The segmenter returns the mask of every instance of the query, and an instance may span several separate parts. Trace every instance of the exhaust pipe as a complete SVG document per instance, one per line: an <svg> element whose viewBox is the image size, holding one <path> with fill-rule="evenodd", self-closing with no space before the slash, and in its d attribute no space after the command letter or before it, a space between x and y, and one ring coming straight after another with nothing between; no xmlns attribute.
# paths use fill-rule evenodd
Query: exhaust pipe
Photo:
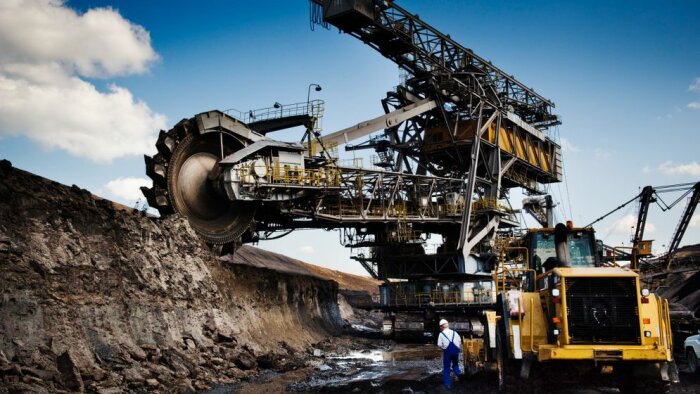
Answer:
<svg viewBox="0 0 700 394"><path fill-rule="evenodd" d="M556 226L554 230L556 254L557 258L560 262L560 267L571 267L568 239L569 228L565 225L559 222Z"/></svg>

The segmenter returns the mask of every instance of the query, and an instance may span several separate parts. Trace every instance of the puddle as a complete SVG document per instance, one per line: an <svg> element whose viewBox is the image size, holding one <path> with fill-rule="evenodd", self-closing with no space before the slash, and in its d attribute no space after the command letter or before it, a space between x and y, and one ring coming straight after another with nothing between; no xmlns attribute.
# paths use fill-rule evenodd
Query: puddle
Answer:
<svg viewBox="0 0 700 394"><path fill-rule="evenodd" d="M347 392L358 389L364 392L386 392L393 389L400 390L405 387L416 389L426 388L439 384L441 373L441 352L437 347L429 345L415 345L409 346L400 345L385 349L357 350L342 354L328 354L325 359L326 363L319 367L317 372L310 375L306 380L292 384L289 389L295 392L311 392L334 393Z"/></svg>
<svg viewBox="0 0 700 394"><path fill-rule="evenodd" d="M368 360L373 362L392 361L407 361L430 360L441 358L442 353L436 346L428 345L421 346L399 346L389 349L354 350L344 354L339 355L335 354L331 354L327 355L326 359L340 362L343 361Z"/></svg>
<svg viewBox="0 0 700 394"><path fill-rule="evenodd" d="M347 354L341 355L329 355L327 359L335 361L344 361L365 360L369 360L373 362L378 362L386 360L385 351L379 350L363 350L361 351L351 351Z"/></svg>

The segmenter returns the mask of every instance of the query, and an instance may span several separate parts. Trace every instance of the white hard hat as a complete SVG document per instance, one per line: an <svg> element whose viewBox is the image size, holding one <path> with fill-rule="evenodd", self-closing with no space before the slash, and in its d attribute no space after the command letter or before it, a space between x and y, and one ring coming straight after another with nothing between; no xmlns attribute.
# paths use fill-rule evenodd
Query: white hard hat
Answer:
<svg viewBox="0 0 700 394"><path fill-rule="evenodd" d="M439 323L440 328L441 327L445 325L448 325L448 321L445 319L441 319Z"/></svg>

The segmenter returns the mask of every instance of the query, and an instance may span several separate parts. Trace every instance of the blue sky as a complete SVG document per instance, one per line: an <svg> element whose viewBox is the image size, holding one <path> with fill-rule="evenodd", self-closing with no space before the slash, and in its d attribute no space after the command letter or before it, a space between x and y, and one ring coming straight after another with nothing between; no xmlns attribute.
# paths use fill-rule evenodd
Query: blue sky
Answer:
<svg viewBox="0 0 700 394"><path fill-rule="evenodd" d="M398 3L555 102L563 123L558 130L563 145L567 183L553 188L559 216L583 225L635 195L641 186L700 181L700 81L700 26L697 22L700 6L697 1L558 2L405 1ZM64 6L81 15L98 7L112 7L116 15L148 32L154 56L136 45L129 60L140 68L122 66L118 71L97 73L65 68L64 73L94 86L98 93L107 93L115 85L129 91L133 99L130 110L141 102L149 109L140 125L170 125L205 110L234 108L245 110L305 100L309 83L322 84L323 90L312 95L326 101L324 129L327 133L383 113L379 100L399 81L397 67L355 39L334 30L310 30L307 1L238 2L90 1L68 1ZM38 143L36 138L57 139L50 123L35 125L33 134L24 131L21 119L13 123L0 121L0 157L9 159L16 166L69 185L73 184L131 205L134 201L115 194L105 185L116 178L145 178L143 163L136 147L123 155L109 151L112 160L100 159L59 146L48 147ZM261 247L345 271L363 273L360 266L348 259L349 252L339 245L337 232L303 231L274 242L260 243ZM657 249L668 242L685 202L668 213L652 207L646 236L657 240ZM629 243L630 220L637 214L633 205L598 225L598 234L612 244ZM18 61L0 53L0 77L16 77L7 65ZM683 243L700 243L700 220L695 220ZM117 46L97 55L114 65L122 47ZM55 111L79 111L72 102L58 103ZM278 133L279 139L299 139L297 133ZM93 135L97 142L106 131L102 128ZM519 206L519 194L514 192L512 204ZM0 13L11 14L14 10L0 7ZM46 58L33 55L36 63ZM93 118L100 111L84 115Z"/></svg>

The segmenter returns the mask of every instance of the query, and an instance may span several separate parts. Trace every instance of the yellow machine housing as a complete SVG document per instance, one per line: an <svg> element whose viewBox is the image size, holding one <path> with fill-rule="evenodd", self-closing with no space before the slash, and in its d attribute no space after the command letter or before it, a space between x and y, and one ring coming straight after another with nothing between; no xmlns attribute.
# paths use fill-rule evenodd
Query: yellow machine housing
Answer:
<svg viewBox="0 0 700 394"><path fill-rule="evenodd" d="M502 335L504 364L514 363L522 367L522 376L526 376L534 366L563 363L592 368L627 373L629 378L643 376L665 383L674 379L673 350L668 301L641 288L638 273L628 268L602 265L592 228L569 228L559 224L556 229L551 228L530 230L524 238L503 250L498 268L494 271L499 307L498 335ZM667 391L654 386L654 390Z"/></svg>

